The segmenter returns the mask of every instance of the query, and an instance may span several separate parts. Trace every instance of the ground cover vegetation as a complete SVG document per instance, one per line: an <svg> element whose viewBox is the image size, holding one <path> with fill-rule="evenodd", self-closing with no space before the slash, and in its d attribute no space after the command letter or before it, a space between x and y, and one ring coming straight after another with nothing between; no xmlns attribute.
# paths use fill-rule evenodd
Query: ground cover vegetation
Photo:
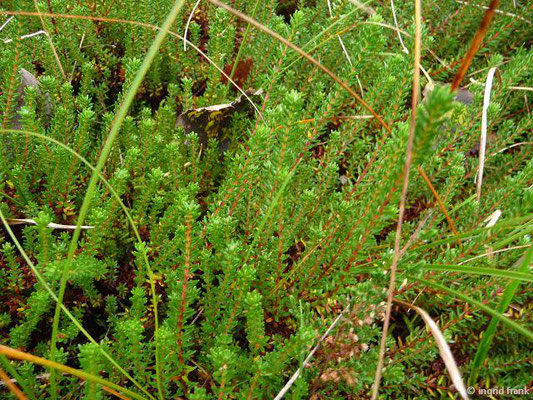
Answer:
<svg viewBox="0 0 533 400"><path fill-rule="evenodd" d="M253 1L91 0L3 0L0 4L0 341L0 398L12 399L264 399L467 398L466 388L531 388L533 327L532 300L533 163L532 159L533 7L529 1L417 1L257 0Z"/></svg>

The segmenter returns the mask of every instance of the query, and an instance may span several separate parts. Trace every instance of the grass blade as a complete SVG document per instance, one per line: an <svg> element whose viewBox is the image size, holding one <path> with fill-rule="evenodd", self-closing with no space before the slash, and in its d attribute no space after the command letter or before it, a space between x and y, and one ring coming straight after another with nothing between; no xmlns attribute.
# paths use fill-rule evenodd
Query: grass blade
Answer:
<svg viewBox="0 0 533 400"><path fill-rule="evenodd" d="M52 362L55 357L56 345L59 323L61 307L65 293L68 277L74 256L77 247L82 225L88 212L90 205L99 177L100 172L102 171L125 118L140 86L159 50L170 28L184 4L185 0L176 0L172 8L152 43L123 100L116 115L94 171L91 176L87 190L82 203L76 225L77 225L71 240L67 257L67 263L65 267L61 278L57 304L54 315L50 348ZM159 396L161 400L163 399L161 384L161 373L159 360L158 329L158 323L157 308L154 307L155 330L156 344L156 379ZM55 382L55 373L51 374L51 390L52 398L57 397L57 390Z"/></svg>
<svg viewBox="0 0 533 400"><path fill-rule="evenodd" d="M0 133L9 134L16 134L33 136L44 141L52 143L57 145L64 149L84 163L90 170L95 171L95 167L91 164L82 156L65 144L53 138L34 132L22 130L4 129L0 129ZM139 388L142 389L142 386L138 383L123 369L117 363L88 333L68 310L62 304L62 309L73 322L74 324L92 343L97 345L103 354L120 372ZM116 191L102 175L98 172L100 181L101 180L121 207L125 214L126 218L130 224L138 243L143 243L134 221L128 209ZM40 282L50 294L57 303L57 298L33 264L31 262L22 248L16 239L12 234L11 230L8 230L17 247ZM156 299L154 299L155 288L153 286L153 273L149 261L145 252L141 252L147 269L147 273L152 287L152 302L156 308ZM0 218L3 217L0 210ZM147 395L152 398L147 391Z"/></svg>
<svg viewBox="0 0 533 400"><path fill-rule="evenodd" d="M499 322L496 318L492 318L490 323L483 335L473 360L472 371L469 381L472 384L476 382L480 368L484 361L491 345ZM498 312L503 313L509 306L520 283L519 281L511 281L504 291L503 296L497 309ZM533 245L530 245L529 249L522 258L518 272L525 273L529 268L533 255Z"/></svg>
<svg viewBox="0 0 533 400"><path fill-rule="evenodd" d="M25 394L32 400L36 400L36 396L27 384L27 382L22 378L4 355L0 355L0 361L3 365L7 372L11 374L16 381L21 387Z"/></svg>
<svg viewBox="0 0 533 400"><path fill-rule="evenodd" d="M146 398L121 386L97 376L87 373L83 371L66 366L62 364L58 363L20 351L11 348L0 344L0 354L1 354L10 358L26 361L56 370L58 370L77 377L87 381L99 384L116 390L126 394L132 398L140 400L145 400Z"/></svg>
<svg viewBox="0 0 533 400"><path fill-rule="evenodd" d="M533 282L533 274L526 272L503 270L493 268L477 267L471 267L459 265L449 265L429 264L420 267L425 270L441 271L446 272L462 272L467 274L480 275L484 275L509 279L517 281L529 282Z"/></svg>
<svg viewBox="0 0 533 400"><path fill-rule="evenodd" d="M489 70L485 86L484 95L482 114L481 136L480 139L479 162L477 179L476 192L478 203L481 198L481 191L482 187L486 148L488 123L487 118L488 110L490 103L490 97L493 79L497 67L494 67Z"/></svg>
<svg viewBox="0 0 533 400"><path fill-rule="evenodd" d="M4 370L0 368L0 377L4 382L9 391L18 399L21 400L28 400L28 398L18 387L10 378L9 375L6 374Z"/></svg>
<svg viewBox="0 0 533 400"><path fill-rule="evenodd" d="M440 356L444 363L452 381L455 387L461 395L463 399L468 399L467 391L460 372L452 353L439 327L425 310L412 304L395 299L394 301L408 308L415 310L420 315L431 332L439 349Z"/></svg>
<svg viewBox="0 0 533 400"><path fill-rule="evenodd" d="M150 399L155 400L153 396L143 388L141 384L139 383L120 366L106 351L102 349L99 343L85 330L81 324L63 304L61 304L61 308L77 328L81 332L88 338L90 342L98 346L103 354L111 363L114 366L137 387L147 395ZM54 301L58 302L58 298L31 260L24 250L8 224L6 219L0 208L0 219L15 245L41 285L45 288Z"/></svg>
<svg viewBox="0 0 533 400"><path fill-rule="evenodd" d="M451 86L452 91L457 90L463 80L465 75L482 43L495 13L495 10L499 4L499 0L491 0L489 5L485 13L482 21L473 39L470 47L462 62L456 75L455 76Z"/></svg>
<svg viewBox="0 0 533 400"><path fill-rule="evenodd" d="M521 334L533 342L533 332L507 317L503 313L486 306L479 301L474 299L446 286L418 277L411 275L407 275L409 279L418 281L426 285L450 294L454 295L455 297L473 305L492 316L492 317L505 324L512 329Z"/></svg>

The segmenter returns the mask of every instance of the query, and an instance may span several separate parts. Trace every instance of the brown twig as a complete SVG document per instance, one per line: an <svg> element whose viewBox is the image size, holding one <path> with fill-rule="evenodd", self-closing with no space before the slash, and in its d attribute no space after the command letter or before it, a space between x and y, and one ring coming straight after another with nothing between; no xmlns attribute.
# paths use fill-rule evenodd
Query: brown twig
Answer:
<svg viewBox="0 0 533 400"><path fill-rule="evenodd" d="M424 227L432 215L433 210L429 210L427 214L419 224L416 229L415 231L408 240L407 242L402 248L400 252L400 258L402 258L405 253L418 238Z"/></svg>
<svg viewBox="0 0 533 400"><path fill-rule="evenodd" d="M403 185L400 199L399 214L396 232L393 257L391 267L386 309L378 359L372 393L372 400L376 400L378 395L383 366L386 347L386 343L390 322L392 303L394 295L397 265L399 260L400 252L400 246L402 231L402 226L405 213L407 193L409 178L409 173L413 156L413 146L416 122L416 112L418 101L420 82L421 39L421 0L415 0L415 31L414 54L414 65L412 94L411 115L406 155L403 173Z"/></svg>
<svg viewBox="0 0 533 400"><path fill-rule="evenodd" d="M459 235L456 229L453 221L450 217L440 197L428 177L420 166L417 166L417 170L424 180L425 181L436 200L448 223L454 235Z"/></svg>
<svg viewBox="0 0 533 400"><path fill-rule="evenodd" d="M131 398L124 395L106 386L102 385L101 388L105 391L113 395L118 398L122 399L123 400L131 400Z"/></svg>
<svg viewBox="0 0 533 400"><path fill-rule="evenodd" d="M29 400L26 396L10 378L7 374L7 373L0 369L0 379L2 379L6 386L9 390L12 393L20 400Z"/></svg>
<svg viewBox="0 0 533 400"><path fill-rule="evenodd" d="M471 45L462 62L455 76L451 86L451 90L454 91L458 89L465 76L467 71L471 64L475 55L478 51L487 32L491 21L496 11L496 9L499 4L499 0L491 0L489 5L485 13L482 21L475 35Z"/></svg>
<svg viewBox="0 0 533 400"><path fill-rule="evenodd" d="M1 354L9 358L24 361L43 366L43 367L52 368L77 377L86 381L90 381L110 389L119 390L135 399L143 399L144 397L126 388L120 386L97 376L89 374L82 370L80 370L40 357L35 356L32 354L17 350L0 344L0 354ZM6 374L7 379L2 379L7 383L5 384L12 383Z"/></svg>

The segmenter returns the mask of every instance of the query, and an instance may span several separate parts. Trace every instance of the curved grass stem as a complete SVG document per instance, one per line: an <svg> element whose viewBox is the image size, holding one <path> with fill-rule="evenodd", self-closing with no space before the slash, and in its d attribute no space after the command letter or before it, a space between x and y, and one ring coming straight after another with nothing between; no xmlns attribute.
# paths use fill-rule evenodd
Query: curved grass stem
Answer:
<svg viewBox="0 0 533 400"><path fill-rule="evenodd" d="M65 293L68 277L73 263L74 255L77 249L82 226L86 217L99 179L99 175L103 169L125 118L140 86L158 52L170 28L184 4L184 0L177 0L165 20L162 26L151 45L124 98L113 121L110 131L92 175L80 209L78 218L76 223L77 227L73 234L68 251L66 264L61 277L57 303L54 315L50 348L51 360L54 361L55 357L57 337L60 317L61 307ZM156 351L156 380L160 399L163 399L161 384L161 375L159 357L158 334L158 318L156 304L154 304L154 308ZM54 371L51 375L51 392L53 398L57 396L57 391ZM152 292L155 297L153 280L151 279Z"/></svg>

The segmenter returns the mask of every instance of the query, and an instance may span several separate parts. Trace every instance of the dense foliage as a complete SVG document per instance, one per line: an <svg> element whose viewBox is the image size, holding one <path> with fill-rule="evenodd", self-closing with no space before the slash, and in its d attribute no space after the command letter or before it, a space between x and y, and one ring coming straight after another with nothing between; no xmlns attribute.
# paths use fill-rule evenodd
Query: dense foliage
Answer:
<svg viewBox="0 0 533 400"><path fill-rule="evenodd" d="M396 31L389 1L370 1L362 9L348 1L231 1L232 5L311 54L360 95L391 129L384 128L346 90L287 46L208 2L186 2L171 30L181 36L187 29L188 46L174 33L165 39L135 97L108 158L91 202L85 223L72 260L67 256L73 230L47 228L48 223L75 225L91 174L121 105L157 32L147 24L160 26L174 3L170 0L46 0L2 0L0 11L28 11L34 15L15 15L0 31L0 114L1 132L0 187L2 219L29 218L37 223L0 227L0 343L79 369L123 386L144 398L233 399L273 399L340 312L345 313L288 392L286 398L337 399L370 397L378 356L405 159L413 79L413 2L394 2L400 32ZM410 177L396 297L423 308L438 322L466 381L475 386L524 388L530 382L533 321L529 248L533 226L532 96L533 76L533 11L528 1L503 1L463 84L473 96L471 104L455 100L448 87L484 15L484 1L428 1L423 4L422 56L424 100L418 105L413 164ZM394 302L380 394L383 398L458 398L434 340L419 315ZM111 396L107 387L25 361L2 359L0 365L31 398L100 399ZM221 70L244 89L263 90L251 98L256 106L232 112L208 131L208 145L202 146L199 132L186 135L176 120L183 111L232 102L240 95ZM497 68L489 93L487 144L480 201L475 196L485 81L490 68ZM473 360L492 316L479 303L503 316L477 373ZM63 275L67 284L60 319L53 315ZM21 68L37 76L40 86L21 88ZM54 319L57 323L57 350L52 342ZM100 19L71 19L62 14L96 17ZM1 398L15 398L4 386ZM0 26L11 17L3 13Z"/></svg>

